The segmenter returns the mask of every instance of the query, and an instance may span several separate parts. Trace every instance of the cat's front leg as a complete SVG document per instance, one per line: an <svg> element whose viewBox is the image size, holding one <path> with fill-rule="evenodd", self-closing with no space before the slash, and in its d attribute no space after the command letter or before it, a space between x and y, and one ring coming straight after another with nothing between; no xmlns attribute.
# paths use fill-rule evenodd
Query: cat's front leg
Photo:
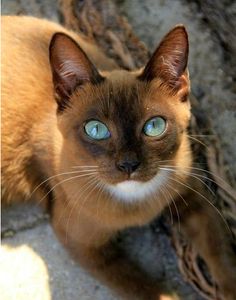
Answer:
<svg viewBox="0 0 236 300"><path fill-rule="evenodd" d="M172 300L174 299L166 295L165 297L158 288L158 283L151 279L136 265L128 260L126 256L114 246L112 242L107 242L109 243L98 248L91 247L87 247L83 245L77 245L76 257L80 264L88 270L97 278L119 294L123 299L150 300Z"/></svg>
<svg viewBox="0 0 236 300"><path fill-rule="evenodd" d="M225 300L236 300L236 255L233 249L232 242L232 235L225 221L219 211L206 201L211 199L210 197L200 186L194 187L198 192L191 191L187 194L184 197L187 203L187 207L180 198L178 202L177 201L179 211L181 228L193 245L199 254L206 262L212 275L219 287L220 291L223 295ZM203 195L201 197L199 193Z"/></svg>
<svg viewBox="0 0 236 300"><path fill-rule="evenodd" d="M173 298L161 298L161 294L157 282L153 280L135 264L129 261L120 248L116 246L114 239L116 233L104 230L97 224L95 224L82 213L78 215L75 210L68 209L64 202L57 199L54 204L52 218L52 224L58 237L68 250L76 261L98 279L122 296L122 299L137 300L170 300Z"/></svg>
<svg viewBox="0 0 236 300"><path fill-rule="evenodd" d="M97 246L92 244L88 245L81 243L77 240L67 240L66 245L75 260L78 261L81 266L88 270L91 274L113 290L124 299L131 300L173 300L173 298L166 295L166 293L163 294L158 287L158 283L153 280L138 267L134 263L130 262L122 251L116 248L116 247L112 241L106 243L106 244ZM59 236L60 240L64 240L66 236L62 236L60 231Z"/></svg>

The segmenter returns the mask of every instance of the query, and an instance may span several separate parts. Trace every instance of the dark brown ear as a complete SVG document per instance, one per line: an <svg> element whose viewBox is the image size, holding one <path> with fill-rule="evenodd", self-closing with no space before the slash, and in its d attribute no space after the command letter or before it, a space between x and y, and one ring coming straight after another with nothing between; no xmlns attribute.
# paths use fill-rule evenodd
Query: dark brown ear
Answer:
<svg viewBox="0 0 236 300"><path fill-rule="evenodd" d="M181 75L186 71L188 56L189 49L188 36L185 27L180 24L173 29L165 36L147 64L143 72L139 78L143 80L150 81L156 78L160 78L163 82L171 88L175 90L179 90L182 80Z"/></svg>
<svg viewBox="0 0 236 300"><path fill-rule="evenodd" d="M101 82L103 78L92 63L84 52L76 42L71 38L67 35L63 33L56 33L52 38L49 49L50 61L52 71L54 87L56 94L56 99L59 105L64 106L68 99L78 86L80 86L88 82L95 84Z"/></svg>

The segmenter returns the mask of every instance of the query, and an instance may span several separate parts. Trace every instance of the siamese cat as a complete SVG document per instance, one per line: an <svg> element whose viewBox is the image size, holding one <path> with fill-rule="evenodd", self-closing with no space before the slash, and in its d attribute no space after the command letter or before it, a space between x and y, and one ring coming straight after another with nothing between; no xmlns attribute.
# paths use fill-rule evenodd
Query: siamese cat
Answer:
<svg viewBox="0 0 236 300"><path fill-rule="evenodd" d="M161 299L161 287L132 262L128 262L123 254L113 248L114 240L118 232L132 226L141 226L150 222L168 206L177 205L182 232L188 236L201 257L205 260L225 299L236 300L236 258L231 245L231 237L224 222L212 205L211 200L193 166L193 158L187 133L190 116L190 105L189 98L190 84L187 68L189 45L185 26L179 25L172 29L163 39L144 68L134 71L121 70L97 48L87 40L54 23L30 17L2 17L2 180L3 204L11 203L15 201L34 200L45 206L49 205L52 225L60 241L82 265L126 299Z"/></svg>

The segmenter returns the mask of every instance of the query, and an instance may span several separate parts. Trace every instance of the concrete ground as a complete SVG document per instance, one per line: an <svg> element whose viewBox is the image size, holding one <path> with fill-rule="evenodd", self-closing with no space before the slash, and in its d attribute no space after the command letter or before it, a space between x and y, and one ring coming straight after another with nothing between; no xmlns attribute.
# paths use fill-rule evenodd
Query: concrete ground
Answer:
<svg viewBox="0 0 236 300"><path fill-rule="evenodd" d="M35 206L21 205L5 209L2 213L2 246L0 252L0 298L4 300L47 300L51 299L60 300L86 300L90 299L107 300L118 299L109 290L94 279L72 260L57 240L45 215ZM122 13L126 15L133 26L136 33L147 45L150 49L154 49L161 37L173 26L178 23L186 24L190 34L190 72L192 76L193 91L201 101L201 105L212 118L213 126L223 145L224 157L234 178L236 170L236 142L235 109L232 100L236 96L231 89L231 80L222 68L222 49L212 37L210 31L201 21L202 17L193 5L187 5L185 1L157 0L140 1L134 0L116 0ZM187 300L198 300L202 299L184 280L178 270L176 256L165 230L159 227L154 231L147 227L142 229L131 230L124 235L124 248L130 256L138 260L141 265L159 279L169 285L174 293L178 294L180 299ZM2 0L2 14L30 14L59 21L57 8L58 4L56 0L41 0Z"/></svg>
<svg viewBox="0 0 236 300"><path fill-rule="evenodd" d="M2 246L0 252L0 299L5 300L48 300L52 299L59 300L88 300L92 299L105 300L115 300L110 291L90 276L73 261L57 240L46 216L37 207L28 205L21 205L16 207L6 209L3 214L2 219L2 234L3 232Z"/></svg>

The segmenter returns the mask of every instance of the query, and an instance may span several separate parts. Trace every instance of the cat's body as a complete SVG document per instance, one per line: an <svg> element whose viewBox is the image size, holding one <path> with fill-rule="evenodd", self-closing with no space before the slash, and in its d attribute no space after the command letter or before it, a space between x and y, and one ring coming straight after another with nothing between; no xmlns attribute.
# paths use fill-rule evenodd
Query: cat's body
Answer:
<svg viewBox="0 0 236 300"><path fill-rule="evenodd" d="M127 265L122 255L110 249L111 241L119 230L132 226L142 225L148 223L175 199L180 211L181 224L185 233L193 237L193 242L207 262L212 272L228 299L234 299L235 289L233 283L236 279L235 262L224 225L221 219L215 225L216 212L192 189L197 189L200 193L204 193L202 188L188 176L192 163L192 156L186 132L190 116L190 106L187 98L189 91L189 82L186 70L188 47L186 32L183 27L177 27L167 36L144 69L136 72L120 70L96 48L83 39L53 23L28 17L5 17L3 21L2 48L3 52L2 83L3 124L2 135L2 171L3 201L8 203L14 200L35 199L39 202L50 202L53 227L62 242L81 263L102 279L108 281L112 287L122 291L125 297L145 299L159 299L159 288L133 264ZM153 123L163 127L161 134L157 135ZM86 53L80 49L67 35L77 41ZM215 229L219 233L216 239L212 239L212 233ZM180 194L187 199L188 207L184 205ZM99 72L88 59L85 53L98 68ZM223 277L221 273L222 268L227 268ZM219 249L219 240L224 244ZM107 133L100 139L99 134ZM50 44L50 58L48 51ZM61 32L68 34L55 34Z"/></svg>

